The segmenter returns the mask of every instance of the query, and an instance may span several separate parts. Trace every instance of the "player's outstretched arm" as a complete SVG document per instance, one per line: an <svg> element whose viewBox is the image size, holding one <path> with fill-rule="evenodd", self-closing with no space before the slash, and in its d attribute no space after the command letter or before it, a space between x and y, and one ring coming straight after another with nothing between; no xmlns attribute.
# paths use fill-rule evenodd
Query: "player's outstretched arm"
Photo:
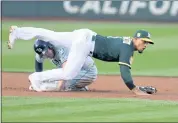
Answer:
<svg viewBox="0 0 178 123"><path fill-rule="evenodd" d="M124 65L120 65L120 68L121 76L127 87L131 90L136 87L133 82L131 75L129 66Z"/></svg>
<svg viewBox="0 0 178 123"><path fill-rule="evenodd" d="M39 63L36 59L35 61L35 70L36 72L40 72L43 71L43 63Z"/></svg>
<svg viewBox="0 0 178 123"><path fill-rule="evenodd" d="M120 68L121 76L124 81L126 85L131 91L137 95L151 95L141 89L140 88L140 87L134 85L131 75L130 69L129 66L125 65L120 65Z"/></svg>

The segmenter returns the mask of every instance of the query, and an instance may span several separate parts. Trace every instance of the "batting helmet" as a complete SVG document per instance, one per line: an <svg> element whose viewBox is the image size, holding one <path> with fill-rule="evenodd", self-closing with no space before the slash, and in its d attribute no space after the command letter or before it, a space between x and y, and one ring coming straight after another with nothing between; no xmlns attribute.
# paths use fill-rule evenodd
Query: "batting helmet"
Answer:
<svg viewBox="0 0 178 123"><path fill-rule="evenodd" d="M45 53L47 50L49 48L53 50L53 45L51 43L43 41L44 40L36 40L34 44L34 50L37 54L41 55Z"/></svg>

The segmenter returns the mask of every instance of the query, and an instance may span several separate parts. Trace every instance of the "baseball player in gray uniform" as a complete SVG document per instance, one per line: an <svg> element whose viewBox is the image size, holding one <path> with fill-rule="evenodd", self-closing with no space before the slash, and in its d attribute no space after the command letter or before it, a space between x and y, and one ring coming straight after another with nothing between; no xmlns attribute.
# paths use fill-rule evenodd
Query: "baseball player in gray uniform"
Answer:
<svg viewBox="0 0 178 123"><path fill-rule="evenodd" d="M67 48L57 45L59 46L55 46L48 42L46 42L42 40L36 40L34 44L34 51L36 52L35 61L35 68L36 72L42 72L43 70L43 63L45 59L50 59L53 64L58 68L56 69L63 69L67 60L68 54L69 54L69 50ZM87 91L88 89L88 87L86 87L96 80L97 76L97 69L92 58L91 57L87 57L87 58L84 65L83 65L81 70L75 78L71 80L66 80L65 83L60 91ZM29 90L34 90L34 86L39 88L39 91L59 91L58 86L58 80L54 81L50 81L50 80L48 81L36 81L36 83L32 83L29 87Z"/></svg>

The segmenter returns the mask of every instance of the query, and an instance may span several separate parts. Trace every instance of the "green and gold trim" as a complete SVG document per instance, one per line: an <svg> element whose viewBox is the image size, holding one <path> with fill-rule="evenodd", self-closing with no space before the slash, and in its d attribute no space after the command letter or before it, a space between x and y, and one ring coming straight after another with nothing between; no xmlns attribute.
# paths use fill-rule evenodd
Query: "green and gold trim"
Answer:
<svg viewBox="0 0 178 123"><path fill-rule="evenodd" d="M131 68L131 65L128 64L123 62L119 62L120 65L125 65Z"/></svg>

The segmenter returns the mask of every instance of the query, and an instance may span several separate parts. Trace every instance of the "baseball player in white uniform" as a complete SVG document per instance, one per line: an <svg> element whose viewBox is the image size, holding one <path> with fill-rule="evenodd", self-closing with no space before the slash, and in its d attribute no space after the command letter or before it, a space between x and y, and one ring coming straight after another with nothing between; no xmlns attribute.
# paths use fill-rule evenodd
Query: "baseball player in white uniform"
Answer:
<svg viewBox="0 0 178 123"><path fill-rule="evenodd" d="M34 38L38 39L34 45L34 49L36 53L36 66L36 72L28 76L31 83L30 89L32 88L36 91L58 91L62 90L66 91L71 90L79 90L86 89L85 87L93 82L96 78L97 74L97 70L93 60L89 55L94 48L94 42L92 42L92 37L95 33L87 29L76 30L72 32L55 32L50 30L39 28L27 27L23 27L11 26L8 45L10 49L13 47L14 42L18 39L29 40ZM50 70L44 71L37 69L38 64L42 63L44 58L51 58L52 62L59 68ZM42 42L45 44L47 48L40 48Z"/></svg>

